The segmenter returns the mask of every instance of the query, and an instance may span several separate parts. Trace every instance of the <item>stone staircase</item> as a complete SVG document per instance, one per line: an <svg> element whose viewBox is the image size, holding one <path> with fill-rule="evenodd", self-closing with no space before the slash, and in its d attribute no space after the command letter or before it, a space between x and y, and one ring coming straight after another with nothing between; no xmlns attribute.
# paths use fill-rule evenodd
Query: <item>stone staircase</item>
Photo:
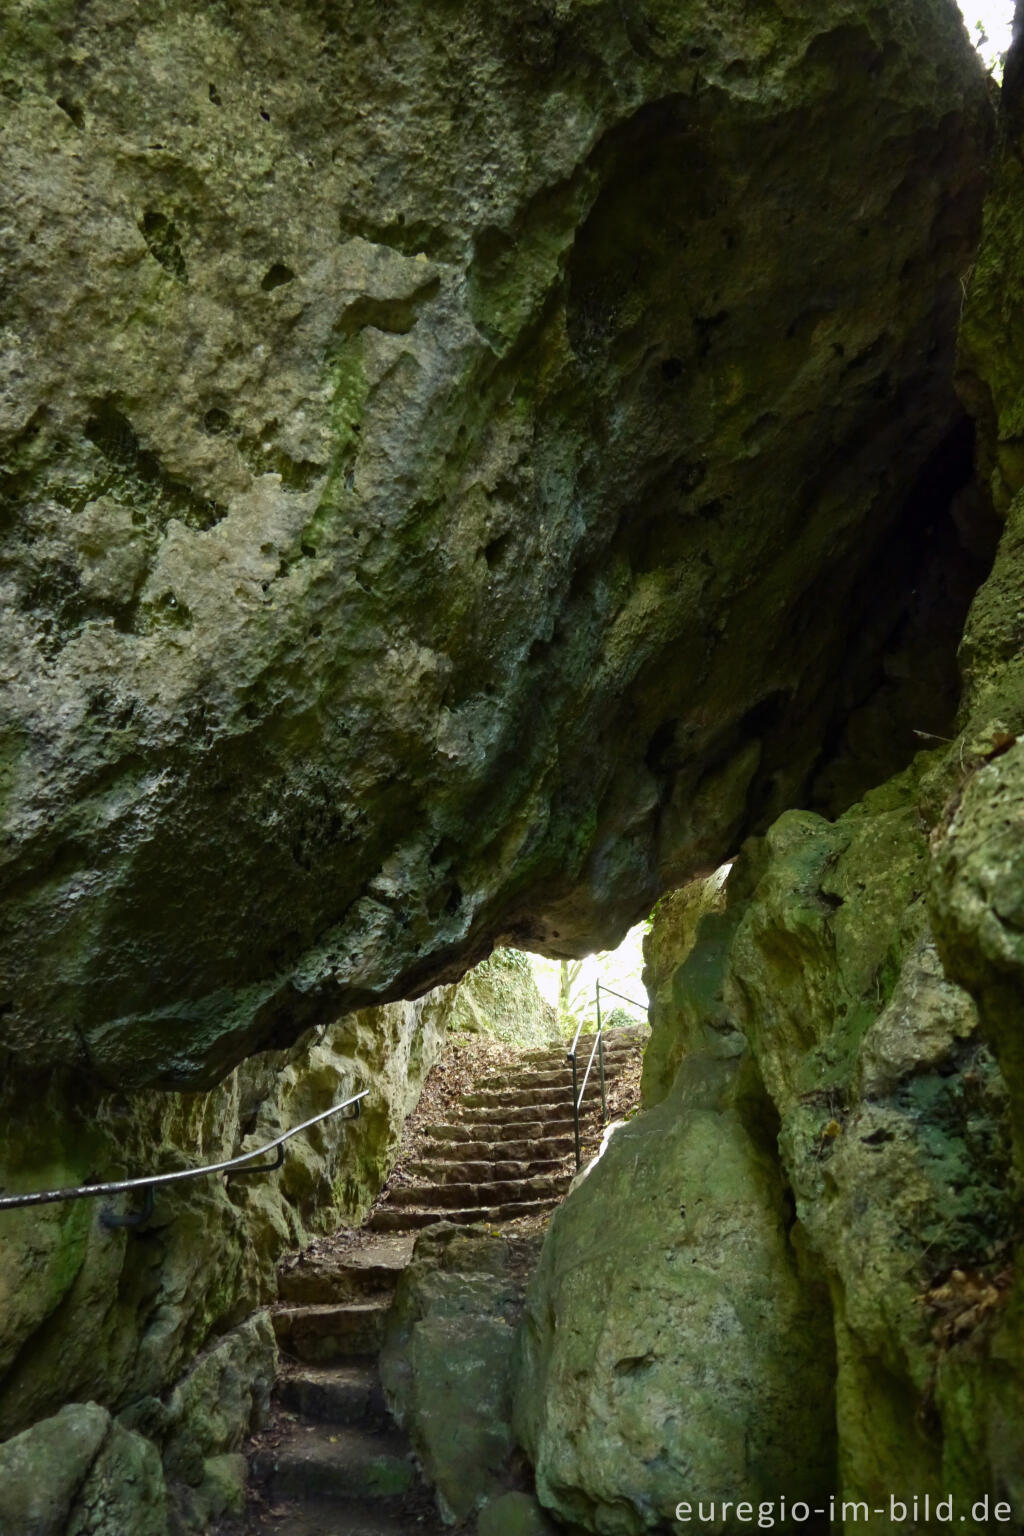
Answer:
<svg viewBox="0 0 1024 1536"><path fill-rule="evenodd" d="M252 1482L259 1491L244 1525L246 1535L325 1536L409 1536L410 1531L439 1536L443 1529L429 1491L420 1479L408 1442L388 1416L379 1379L377 1361L386 1317L401 1272L411 1256L413 1237L375 1239L365 1246L300 1260L282 1269L274 1323L281 1354L274 1422L250 1456Z"/></svg>
<svg viewBox="0 0 1024 1536"><path fill-rule="evenodd" d="M273 1423L258 1439L250 1458L254 1497L242 1523L224 1527L224 1536L349 1536L440 1536L443 1531L432 1494L421 1479L407 1440L388 1415L378 1374L378 1358L387 1315L419 1229L437 1221L498 1223L549 1212L561 1198L574 1175L570 1072L563 1053L552 1050L527 1054L512 1071L485 1076L463 1098L449 1122L428 1127L418 1158L408 1165L409 1181L392 1185L362 1233L287 1260L279 1272L279 1302L272 1315L281 1355ZM609 1030L605 1047L607 1082L640 1050L646 1030ZM596 1065L585 1098L585 1146L594 1147L600 1135L600 1092ZM579 1050L584 1062L593 1042L581 1040Z"/></svg>
<svg viewBox="0 0 1024 1536"><path fill-rule="evenodd" d="M574 1174L571 1071L562 1048L526 1053L515 1070L487 1075L461 1098L458 1115L445 1123L428 1126L420 1156L403 1170L407 1177L392 1184L370 1219L370 1230L393 1233L414 1231L438 1221L498 1223L548 1212L561 1200ZM622 1066L635 1055L648 1033L639 1027L608 1030L604 1033L605 1079L610 1086ZM596 1059L583 1100L585 1143L593 1143L600 1120L600 1083ZM580 1081L593 1043L592 1037L581 1037L578 1047Z"/></svg>

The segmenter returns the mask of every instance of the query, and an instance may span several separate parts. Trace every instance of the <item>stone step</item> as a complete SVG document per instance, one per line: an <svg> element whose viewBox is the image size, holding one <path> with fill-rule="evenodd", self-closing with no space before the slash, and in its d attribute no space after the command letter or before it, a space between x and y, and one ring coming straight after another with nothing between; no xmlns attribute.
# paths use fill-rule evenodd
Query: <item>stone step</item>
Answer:
<svg viewBox="0 0 1024 1536"><path fill-rule="evenodd" d="M494 1143L503 1140L537 1140L573 1134L573 1122L570 1104L564 1119L537 1119L504 1121L491 1119L470 1118L462 1122L427 1127L426 1132L431 1139L455 1142L466 1141Z"/></svg>
<svg viewBox="0 0 1024 1536"><path fill-rule="evenodd" d="M380 1207L372 1213L367 1225L371 1230L385 1232L407 1232L442 1222L465 1224L479 1222L494 1224L526 1216L541 1215L553 1209L559 1203L557 1197L540 1200L489 1207L474 1206L464 1209L447 1208L433 1209L420 1209L413 1207Z"/></svg>
<svg viewBox="0 0 1024 1536"><path fill-rule="evenodd" d="M481 1089L519 1088L534 1085L541 1087L557 1086L571 1080L571 1070L567 1062L563 1062L561 1068L548 1070L526 1070L510 1073L493 1073L479 1079L476 1086Z"/></svg>
<svg viewBox="0 0 1024 1536"><path fill-rule="evenodd" d="M571 1076L555 1087L528 1087L504 1089L479 1089L461 1096L459 1103L466 1108L491 1110L507 1106L547 1109L553 1106L571 1104L573 1095ZM596 1063L587 1080L585 1091L585 1103L591 1096L600 1094L600 1075ZM613 1080L606 1071L606 1081Z"/></svg>
<svg viewBox="0 0 1024 1536"><path fill-rule="evenodd" d="M535 1086L539 1089L562 1088L571 1093L571 1066L565 1059L558 1068L544 1071L524 1071L513 1073L496 1073L480 1079L475 1086L475 1090L510 1090L527 1088ZM612 1077L628 1065L634 1053L626 1053L613 1057L605 1056L606 1077ZM578 1070L580 1077L585 1070L588 1057L579 1059ZM598 1061L595 1057L594 1071L598 1071Z"/></svg>
<svg viewBox="0 0 1024 1536"><path fill-rule="evenodd" d="M279 1345L285 1353L304 1362L314 1364L375 1355L379 1350L389 1303L384 1299L365 1302L306 1306L283 1305L273 1309L272 1318Z"/></svg>
<svg viewBox="0 0 1024 1536"><path fill-rule="evenodd" d="M572 1095L566 1095L557 1101L549 1104L470 1106L463 1109L461 1123L495 1127L500 1125L540 1123L545 1126L572 1117ZM584 1107L592 1108L595 1102L599 1108L600 1098L588 1093L584 1101Z"/></svg>
<svg viewBox="0 0 1024 1536"><path fill-rule="evenodd" d="M427 1185L411 1184L394 1186L390 1191L386 1203L388 1207L410 1206L427 1207L432 1209L452 1207L463 1208L473 1205L501 1205L545 1198L558 1199L567 1188L571 1177L567 1174L544 1174L532 1178L482 1183L455 1183Z"/></svg>
<svg viewBox="0 0 1024 1536"><path fill-rule="evenodd" d="M650 1038L651 1032L648 1024L639 1024L631 1028L615 1028L603 1031L606 1052L623 1051L645 1045ZM528 1066L546 1067L564 1061L572 1043L572 1037L567 1037L562 1048L543 1047L523 1053L520 1059ZM596 1037L593 1033L581 1034L576 1043L577 1056L590 1053Z"/></svg>
<svg viewBox="0 0 1024 1536"><path fill-rule="evenodd" d="M350 1364L330 1366L297 1366L285 1364L276 1382L275 1395L282 1407L315 1422L368 1427L388 1424L389 1420L379 1376L375 1366Z"/></svg>
<svg viewBox="0 0 1024 1536"><path fill-rule="evenodd" d="M557 1158L508 1161L487 1159L475 1161L420 1161L407 1165L407 1171L412 1177L425 1183L466 1183L478 1185L492 1181L522 1180L543 1174L558 1174L562 1169L562 1157ZM452 1146L474 1145L456 1143Z"/></svg>
<svg viewBox="0 0 1024 1536"><path fill-rule="evenodd" d="M484 1126L504 1126L538 1121L542 1124L548 1124L552 1120L566 1120L573 1117L573 1094L561 1094L549 1104L483 1104L465 1104L457 1112L457 1124ZM593 1108L594 1100L600 1108L600 1095L586 1094L585 1106Z"/></svg>
<svg viewBox="0 0 1024 1536"><path fill-rule="evenodd" d="M571 1134L533 1140L479 1141L429 1141L423 1148L424 1155L435 1163L467 1161L529 1160L535 1156L541 1160L556 1161L574 1148Z"/></svg>
<svg viewBox="0 0 1024 1536"><path fill-rule="evenodd" d="M346 1264L336 1261L323 1264L301 1264L292 1269L280 1272L278 1278L278 1296L280 1301L301 1304L334 1303L392 1297L404 1263L399 1266L388 1264Z"/></svg>
<svg viewBox="0 0 1024 1536"><path fill-rule="evenodd" d="M517 1070L514 1074L490 1073L487 1079L480 1079L477 1086L484 1087L508 1086L513 1087L523 1087L535 1082L542 1086L556 1086L561 1081L571 1080L571 1064L567 1056L563 1055L542 1066ZM640 1047L624 1047L613 1051L605 1050L606 1072L622 1071L637 1060L640 1053ZM577 1050L577 1069L581 1074L590 1058L591 1046L581 1046ZM596 1068L599 1057L595 1055L594 1062Z"/></svg>
<svg viewBox="0 0 1024 1536"><path fill-rule="evenodd" d="M267 1486L272 1497L324 1497L361 1500L386 1499L405 1493L417 1482L417 1474L405 1441L398 1433L384 1434L318 1424L295 1424L278 1447L258 1450L252 1460L253 1475Z"/></svg>

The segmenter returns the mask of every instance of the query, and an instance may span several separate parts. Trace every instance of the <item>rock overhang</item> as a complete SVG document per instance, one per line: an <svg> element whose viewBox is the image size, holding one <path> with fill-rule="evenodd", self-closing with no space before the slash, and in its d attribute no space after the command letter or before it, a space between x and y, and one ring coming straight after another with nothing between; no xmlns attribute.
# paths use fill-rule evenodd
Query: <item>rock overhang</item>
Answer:
<svg viewBox="0 0 1024 1536"><path fill-rule="evenodd" d="M952 6L918 0L871 10L845 3L731 17L709 5L411 6L382 30L371 7L281 7L229 19L188 4L139 25L111 4L15 31L6 126L12 207L3 331L15 385L3 394L6 647L3 1049L29 1065L74 1060L108 1080L196 1086L322 1017L450 980L501 937L559 954L607 944L669 884L719 859L804 793L839 711L837 680L906 505L960 420L949 379L961 284L976 239L989 111L983 79Z"/></svg>

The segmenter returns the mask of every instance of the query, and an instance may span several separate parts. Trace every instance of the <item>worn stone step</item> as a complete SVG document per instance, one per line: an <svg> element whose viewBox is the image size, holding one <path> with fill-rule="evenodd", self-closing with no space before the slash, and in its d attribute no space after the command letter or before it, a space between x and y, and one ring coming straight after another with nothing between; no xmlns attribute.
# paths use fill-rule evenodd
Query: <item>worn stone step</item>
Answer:
<svg viewBox="0 0 1024 1536"><path fill-rule="evenodd" d="M494 1073L479 1081L475 1086L483 1088L509 1087L514 1088L528 1087L535 1083L540 1087L557 1087L560 1082L571 1082L571 1063L565 1055L541 1068L519 1071L513 1074ZM622 1071L637 1061L642 1053L639 1047L620 1048L613 1052L605 1050L605 1065L607 1075ZM577 1048L577 1069L581 1074L590 1058L591 1046ZM594 1056L595 1071L600 1057Z"/></svg>
<svg viewBox="0 0 1024 1536"><path fill-rule="evenodd" d="M278 1287L279 1300L299 1304L336 1303L393 1296L400 1268L380 1265L346 1268L340 1265L333 1268L297 1270L279 1276Z"/></svg>
<svg viewBox="0 0 1024 1536"><path fill-rule="evenodd" d="M508 1106L543 1109L570 1104L573 1098L571 1076L556 1087L495 1089L478 1089L462 1095L458 1103L466 1108L490 1110ZM600 1076L596 1063L588 1078L585 1091L587 1099L600 1093ZM610 1080L606 1071L606 1082Z"/></svg>
<svg viewBox="0 0 1024 1536"><path fill-rule="evenodd" d="M272 1497L301 1498L321 1496L367 1500L392 1498L409 1490L418 1479L405 1439L396 1433L385 1434L319 1424L295 1424L279 1446L257 1450L252 1462L254 1476L266 1484Z"/></svg>
<svg viewBox="0 0 1024 1536"><path fill-rule="evenodd" d="M410 1260L412 1248L411 1241L379 1239L375 1244L342 1252L331 1251L301 1255L278 1270L278 1296L280 1301L298 1304L336 1303L393 1297L398 1277Z"/></svg>
<svg viewBox="0 0 1024 1536"><path fill-rule="evenodd" d="M275 1396L283 1408L314 1422L368 1427L388 1424L388 1415L377 1369L373 1364L346 1364L329 1366L291 1365L285 1363L275 1385Z"/></svg>
<svg viewBox="0 0 1024 1536"><path fill-rule="evenodd" d="M574 1133L574 1122L570 1114L564 1119L541 1124L532 1129L536 1122L492 1122L488 1123L472 1122L474 1133L473 1139L498 1143L505 1140L512 1141L546 1140L555 1137L572 1137ZM600 1100L595 1108L581 1113L581 1123L585 1120L596 1125L601 1123ZM506 1126L511 1127L514 1134L505 1135Z"/></svg>
<svg viewBox="0 0 1024 1536"><path fill-rule="evenodd" d="M279 1346L288 1354L307 1363L322 1363L375 1354L379 1351L388 1301L375 1300L364 1302L306 1306L280 1305L271 1313Z"/></svg>
<svg viewBox="0 0 1024 1536"><path fill-rule="evenodd" d="M440 1160L420 1161L407 1165L406 1171L414 1178L424 1183L448 1184L463 1183L477 1185L495 1181L523 1180L542 1174L558 1174L562 1168L562 1157L557 1158L504 1161L487 1159L476 1161L450 1161ZM473 1144L452 1144L456 1146Z"/></svg>
<svg viewBox="0 0 1024 1536"><path fill-rule="evenodd" d="M553 1086L566 1080L570 1073L569 1063L563 1059L561 1066L548 1069L536 1068L491 1073L479 1079L477 1084L478 1088L514 1088L528 1086L535 1083L539 1086Z"/></svg>
<svg viewBox="0 0 1024 1536"><path fill-rule="evenodd" d="M544 1139L572 1133L573 1125L570 1105L565 1119L536 1119L504 1121L491 1119L468 1118L464 1121L443 1125L433 1125L426 1128L426 1132L432 1139L448 1141L483 1141L491 1143L507 1139L521 1140Z"/></svg>
<svg viewBox="0 0 1024 1536"><path fill-rule="evenodd" d="M402 1207L383 1206L374 1211L367 1224L371 1230L386 1232L410 1231L442 1222L464 1224L476 1222L498 1223L526 1216L541 1215L553 1209L559 1202L556 1197L540 1200L489 1207L474 1206L463 1209L448 1208L422 1209L410 1206Z"/></svg>
<svg viewBox="0 0 1024 1536"><path fill-rule="evenodd" d="M571 1177L567 1174L545 1174L530 1178L482 1183L455 1183L427 1185L415 1184L399 1185L392 1188L387 1198L387 1206L416 1206L432 1208L465 1207L472 1205L497 1205L549 1197L558 1199L568 1186Z"/></svg>
<svg viewBox="0 0 1024 1536"><path fill-rule="evenodd" d="M425 1156L438 1163L465 1161L530 1160L535 1154L539 1159L556 1161L573 1148L573 1136L570 1134L532 1140L480 1141L428 1141L423 1148Z"/></svg>
<svg viewBox="0 0 1024 1536"><path fill-rule="evenodd" d="M572 1116L572 1095L567 1095L550 1104L471 1106L462 1109L463 1123L494 1127L510 1124L517 1125L540 1123L544 1128ZM589 1106L593 1095L588 1093L584 1102ZM596 1104L600 1103L598 1094Z"/></svg>
<svg viewBox="0 0 1024 1536"><path fill-rule="evenodd" d="M651 1034L649 1024L640 1024L632 1028L613 1028L603 1032L606 1052L623 1051L646 1044ZM561 1048L542 1047L523 1053L521 1060L526 1068L549 1066L565 1060L573 1039L569 1036ZM593 1046L595 1038L593 1033L581 1034L576 1044L577 1054L588 1053Z"/></svg>
<svg viewBox="0 0 1024 1536"><path fill-rule="evenodd" d="M571 1093L571 1066L566 1060L557 1069L541 1072L519 1072L512 1074L495 1073L480 1079L473 1090L516 1090L535 1086L539 1089L562 1089ZM616 1075L629 1063L633 1053L611 1058L605 1054L606 1077L610 1079ZM578 1061L578 1071L581 1077L588 1058ZM598 1062L596 1058L593 1071L598 1071Z"/></svg>

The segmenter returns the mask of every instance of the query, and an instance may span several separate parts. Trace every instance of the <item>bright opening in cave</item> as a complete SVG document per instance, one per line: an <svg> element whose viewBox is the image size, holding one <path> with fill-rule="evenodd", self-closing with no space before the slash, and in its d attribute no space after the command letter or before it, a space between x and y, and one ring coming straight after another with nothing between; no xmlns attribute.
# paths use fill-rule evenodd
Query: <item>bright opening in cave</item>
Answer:
<svg viewBox="0 0 1024 1536"><path fill-rule="evenodd" d="M987 68L995 74L1001 77L1003 60L1010 44L1014 6L1011 0L958 0L969 34Z"/></svg>

